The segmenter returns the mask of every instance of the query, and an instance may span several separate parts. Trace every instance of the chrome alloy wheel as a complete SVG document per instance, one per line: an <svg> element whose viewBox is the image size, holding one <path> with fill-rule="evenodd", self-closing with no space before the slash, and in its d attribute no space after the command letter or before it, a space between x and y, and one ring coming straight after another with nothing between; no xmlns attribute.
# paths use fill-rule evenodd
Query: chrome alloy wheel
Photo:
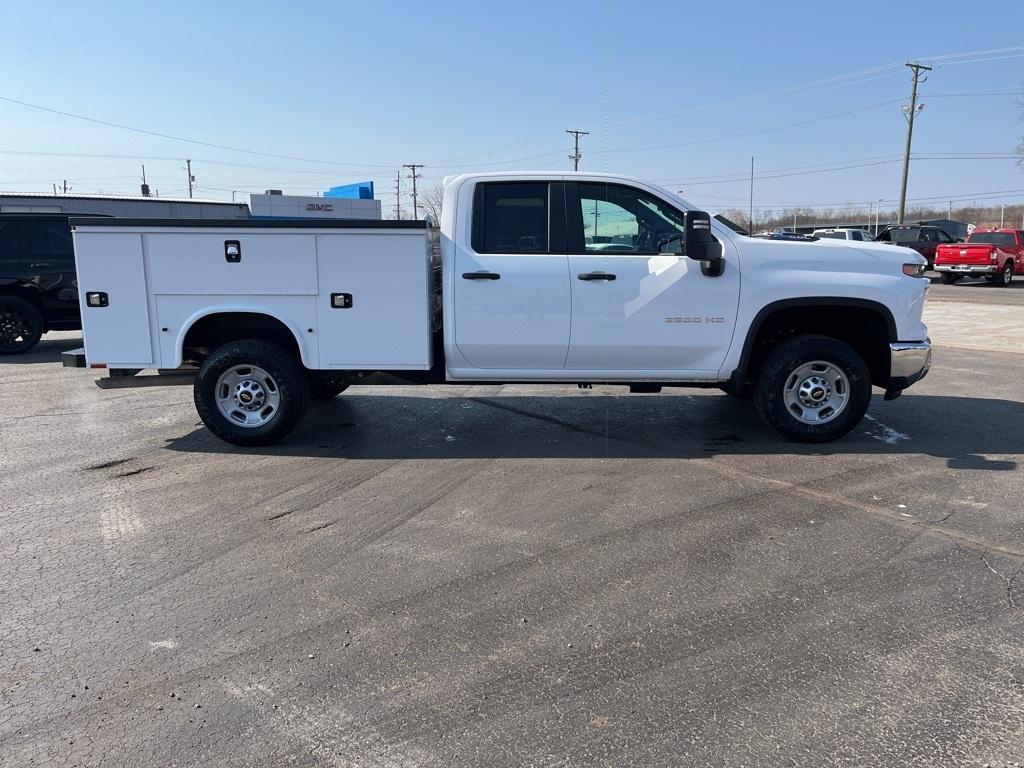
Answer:
<svg viewBox="0 0 1024 768"><path fill-rule="evenodd" d="M846 374L838 367L831 363L823 361L812 361L801 365L790 373L784 384L784 399L786 407L793 417L802 423L814 425L828 423L839 417L847 406L850 396L850 386Z"/></svg>
<svg viewBox="0 0 1024 768"><path fill-rule="evenodd" d="M269 373L259 367L248 365L236 365L225 371L218 379L215 391L217 405L221 413L230 421L242 427L253 428L265 425L275 417L280 409L281 397L277 383Z"/></svg>

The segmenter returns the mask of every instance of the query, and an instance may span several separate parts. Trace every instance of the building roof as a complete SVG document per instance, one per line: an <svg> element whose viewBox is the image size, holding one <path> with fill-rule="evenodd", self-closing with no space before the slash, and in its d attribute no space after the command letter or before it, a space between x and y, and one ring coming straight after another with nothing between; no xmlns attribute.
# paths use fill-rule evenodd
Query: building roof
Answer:
<svg viewBox="0 0 1024 768"><path fill-rule="evenodd" d="M6 192L0 191L0 198L26 198L56 200L110 200L176 203L213 204L233 206L245 206L245 202L234 202L218 200L195 198L178 198L135 195L102 195L98 194L90 195L62 194L55 195L51 193L25 192Z"/></svg>

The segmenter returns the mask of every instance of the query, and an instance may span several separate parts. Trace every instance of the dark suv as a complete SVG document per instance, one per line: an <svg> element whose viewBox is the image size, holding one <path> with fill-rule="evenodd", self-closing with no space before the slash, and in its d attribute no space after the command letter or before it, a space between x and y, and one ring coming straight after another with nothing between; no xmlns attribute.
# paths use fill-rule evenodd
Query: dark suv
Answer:
<svg viewBox="0 0 1024 768"><path fill-rule="evenodd" d="M897 245L911 248L926 258L928 270L933 270L937 246L943 243L961 242L961 240L953 237L937 226L921 224L905 224L903 225L889 225L874 239L878 242L887 242Z"/></svg>
<svg viewBox="0 0 1024 768"><path fill-rule="evenodd" d="M43 333L53 330L79 330L81 326L73 247L67 214L0 213L0 355L23 353L34 347Z"/></svg>

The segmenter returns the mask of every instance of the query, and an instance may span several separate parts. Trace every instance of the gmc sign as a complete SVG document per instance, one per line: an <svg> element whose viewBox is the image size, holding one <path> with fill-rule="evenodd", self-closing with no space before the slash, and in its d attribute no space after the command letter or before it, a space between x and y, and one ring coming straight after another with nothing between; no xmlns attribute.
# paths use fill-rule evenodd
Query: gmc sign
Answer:
<svg viewBox="0 0 1024 768"><path fill-rule="evenodd" d="M329 203L307 203L305 207L305 211L316 212L333 212L333 204Z"/></svg>

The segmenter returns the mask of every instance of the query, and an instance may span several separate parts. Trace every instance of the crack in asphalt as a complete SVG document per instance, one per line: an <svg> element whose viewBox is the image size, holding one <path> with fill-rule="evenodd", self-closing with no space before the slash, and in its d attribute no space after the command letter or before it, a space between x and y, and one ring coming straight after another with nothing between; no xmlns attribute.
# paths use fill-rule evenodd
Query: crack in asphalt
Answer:
<svg viewBox="0 0 1024 768"><path fill-rule="evenodd" d="M1007 603L1010 610L1015 610L1019 607L1016 602L1014 596L1014 582L1024 569L1024 563L1019 567L1009 576L1006 575L994 568L985 556L981 553L975 553L989 571L1003 581L1005 585L1005 591ZM957 543L958 548L965 549Z"/></svg>

